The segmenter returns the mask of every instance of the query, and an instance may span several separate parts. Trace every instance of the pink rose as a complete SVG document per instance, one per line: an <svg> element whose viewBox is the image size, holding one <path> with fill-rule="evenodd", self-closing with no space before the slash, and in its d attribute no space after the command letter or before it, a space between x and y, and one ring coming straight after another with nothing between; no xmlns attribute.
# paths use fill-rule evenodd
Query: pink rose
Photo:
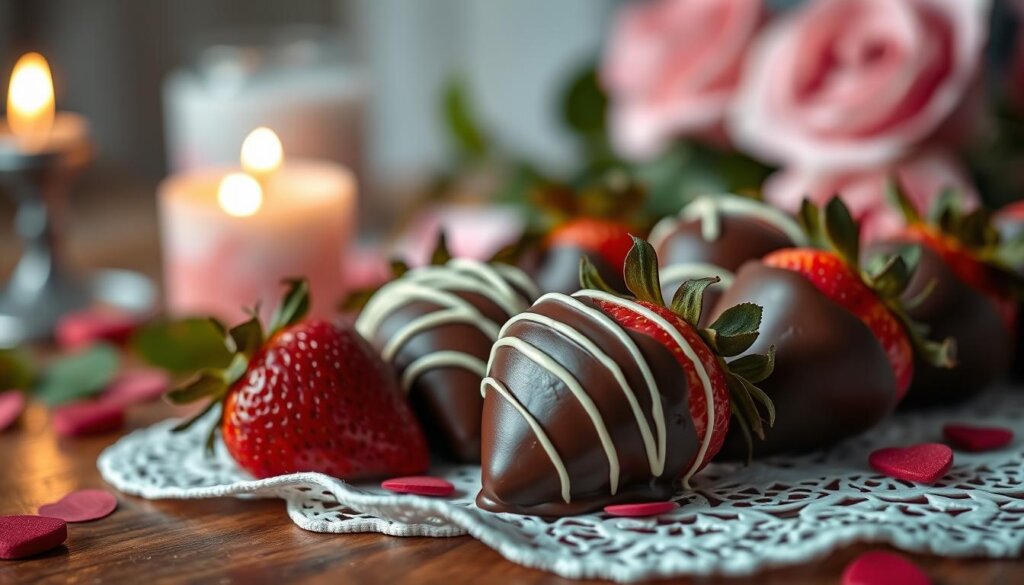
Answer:
<svg viewBox="0 0 1024 585"><path fill-rule="evenodd" d="M764 198L772 204L795 214L805 196L820 205L838 193L861 224L863 240L870 241L895 235L905 226L901 213L890 203L885 194L886 183L893 175L899 179L907 194L921 213L926 213L944 188L954 188L962 195L965 209L971 209L979 204L978 194L968 180L964 171L951 156L940 152L932 151L903 162L873 171L835 174L789 169L774 174L764 183Z"/></svg>
<svg viewBox="0 0 1024 585"><path fill-rule="evenodd" d="M622 155L632 158L646 158L657 154L678 136L711 133L719 128L738 82L743 59L749 45L764 19L763 0L650 0L627 3L617 14L601 72L602 81L611 98L610 124L613 142Z"/></svg>
<svg viewBox="0 0 1024 585"><path fill-rule="evenodd" d="M752 49L729 123L730 134L737 145L765 159L816 169L871 168L902 157L941 129L963 102L978 78L986 34L989 0L817 0L777 22L765 32Z"/></svg>

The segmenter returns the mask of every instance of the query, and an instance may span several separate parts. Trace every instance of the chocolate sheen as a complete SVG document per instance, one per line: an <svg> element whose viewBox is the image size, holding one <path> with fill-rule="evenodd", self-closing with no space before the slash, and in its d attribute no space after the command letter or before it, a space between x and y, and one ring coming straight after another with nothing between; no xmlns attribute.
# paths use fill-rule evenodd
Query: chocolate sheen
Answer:
<svg viewBox="0 0 1024 585"><path fill-rule="evenodd" d="M654 476L637 419L621 386L607 365L568 336L546 324L517 319L502 337L518 339L539 349L573 376L596 406L614 446L620 469L617 492L612 495L609 460L594 422L581 403L562 380L516 347L497 347L488 373L524 407L550 440L567 471L571 496L566 503L558 469L527 420L512 403L485 381L486 394L483 413L482 489L476 503L486 510L546 516L559 516L587 513L614 503L661 501L671 497L682 474L696 458L700 445L690 414L685 372L670 352L652 337L623 328L653 372L665 421L666 454L663 472ZM620 367L651 430L656 427L650 392L641 370L624 343L604 323L568 302L547 298L532 307L529 312L570 326L595 344ZM577 299L590 309L598 306L589 299Z"/></svg>
<svg viewBox="0 0 1024 585"><path fill-rule="evenodd" d="M862 321L823 294L800 274L751 261L741 267L731 288L726 291L713 310L714 319L726 309L747 301L763 306L760 336L747 353L766 353L772 344L776 349L776 362L773 374L758 385L773 400L777 413L775 426L766 430L766 440L753 439L754 455L761 456L775 453L807 451L821 448L869 429L890 413L896 407L897 391L895 377L882 347ZM747 457L747 446L739 430L732 427L719 457L741 459Z"/></svg>
<svg viewBox="0 0 1024 585"><path fill-rule="evenodd" d="M701 219L681 220L658 244L656 248L661 266L699 262L718 266L733 273L748 260L759 259L773 251L794 246L794 242L784 233L777 228L754 217L722 213L719 217L720 227L718 237L712 240L705 240Z"/></svg>
<svg viewBox="0 0 1024 585"><path fill-rule="evenodd" d="M927 246L920 246L922 254L918 267L902 297L910 317L929 328L929 336L934 339L954 338L957 345L957 365L951 369L937 368L919 359L915 360L913 381L902 404L910 407L952 403L961 401L977 394L1005 374L1010 364L1013 338L993 301L976 289L958 279L939 254ZM867 252L865 257L883 253L895 253L902 247L914 243L894 241L873 245ZM920 298L930 285L932 291L916 304L910 301Z"/></svg>
<svg viewBox="0 0 1024 585"><path fill-rule="evenodd" d="M627 293L621 267L613 267L598 253L574 246L557 245L539 252L524 264L524 268L533 278L542 292L555 292L569 294L580 290L579 267L581 257L586 256L612 289Z"/></svg>

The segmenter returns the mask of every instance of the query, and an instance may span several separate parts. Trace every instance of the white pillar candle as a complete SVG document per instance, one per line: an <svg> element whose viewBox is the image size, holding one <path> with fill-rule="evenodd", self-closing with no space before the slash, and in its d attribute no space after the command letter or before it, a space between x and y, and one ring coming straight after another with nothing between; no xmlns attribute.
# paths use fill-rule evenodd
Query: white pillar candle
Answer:
<svg viewBox="0 0 1024 585"><path fill-rule="evenodd" d="M276 169L272 157L276 137L257 148L243 147L245 170L224 168L189 171L168 177L158 189L167 310L172 316L213 315L232 323L245 317L245 309L260 303L265 318L282 292L281 279L303 276L310 281L313 316L328 317L344 292L342 266L355 229L356 183L350 171L334 163L309 159L288 159Z"/></svg>

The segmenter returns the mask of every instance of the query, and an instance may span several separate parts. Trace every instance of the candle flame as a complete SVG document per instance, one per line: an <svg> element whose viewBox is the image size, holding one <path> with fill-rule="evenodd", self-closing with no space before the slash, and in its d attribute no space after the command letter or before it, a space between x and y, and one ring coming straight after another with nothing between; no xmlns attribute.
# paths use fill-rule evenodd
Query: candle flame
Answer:
<svg viewBox="0 0 1024 585"><path fill-rule="evenodd" d="M46 139L53 124L55 113L54 91L51 72L46 59L38 53L29 53L22 56L15 65L9 85L7 108L8 123L12 132L30 148L38 148Z"/></svg>
<svg viewBox="0 0 1024 585"><path fill-rule="evenodd" d="M217 198L220 206L227 214L236 217L249 217L258 212L262 205L263 196L261 187L258 181L248 174L242 173L231 173L224 177L219 185Z"/></svg>
<svg viewBox="0 0 1024 585"><path fill-rule="evenodd" d="M241 163L244 170L251 175L260 176L268 175L279 168L283 160L283 150L281 142L277 135L270 129L266 127L260 127L253 130L243 142L241 150Z"/></svg>

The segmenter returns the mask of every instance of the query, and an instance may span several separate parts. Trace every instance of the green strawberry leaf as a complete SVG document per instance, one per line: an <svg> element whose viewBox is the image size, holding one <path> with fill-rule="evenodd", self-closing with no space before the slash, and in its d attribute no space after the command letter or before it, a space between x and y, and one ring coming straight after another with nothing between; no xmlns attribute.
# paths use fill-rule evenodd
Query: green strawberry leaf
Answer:
<svg viewBox="0 0 1024 585"><path fill-rule="evenodd" d="M289 286L284 299L273 315L268 334L270 336L285 328L301 321L308 312L310 305L308 280L301 278L284 280L284 284Z"/></svg>
<svg viewBox="0 0 1024 585"><path fill-rule="evenodd" d="M612 294L619 295L602 277L596 267L589 259L586 255L580 256L579 273L579 277L581 289L596 290Z"/></svg>
<svg viewBox="0 0 1024 585"><path fill-rule="evenodd" d="M729 370L738 376L743 378L754 384L760 383L769 377L774 369L775 355L775 349L773 345L769 349L768 354L752 354L741 357L729 362Z"/></svg>
<svg viewBox="0 0 1024 585"><path fill-rule="evenodd" d="M859 266L860 246L860 238L859 227L852 217L842 199L837 196L829 200L824 210L824 235L835 251L852 267Z"/></svg>
<svg viewBox="0 0 1024 585"><path fill-rule="evenodd" d="M732 336L753 333L757 333L761 321L763 310L761 306L753 303L742 303L727 309L708 327L715 331L718 336Z"/></svg>
<svg viewBox="0 0 1024 585"><path fill-rule="evenodd" d="M484 158L488 153L489 149L488 138L482 129L476 113L472 107L466 86L462 79L456 77L449 80L442 99L442 109L449 136L460 157L471 160Z"/></svg>
<svg viewBox="0 0 1024 585"><path fill-rule="evenodd" d="M119 365L120 357L116 348L108 344L97 344L85 350L73 354L62 356L52 361L44 371L35 391L39 399L50 406L54 406L95 395L101 392L115 376Z"/></svg>
<svg viewBox="0 0 1024 585"><path fill-rule="evenodd" d="M229 334L234 343L235 351L242 354L247 358L251 358L260 348L263 344L265 339L261 323L258 316L254 316L247 321L231 329Z"/></svg>
<svg viewBox="0 0 1024 585"><path fill-rule="evenodd" d="M143 360L152 365L176 374L186 374L209 368L222 368L227 366L231 359L231 349L225 345L230 338L226 328L219 321L200 318L187 318L189 319L156 321L143 326L131 339L130 346Z"/></svg>
<svg viewBox="0 0 1024 585"><path fill-rule="evenodd" d="M181 405L189 404L200 400L207 399L215 401L225 394L228 386L223 376L218 372L206 371L193 378L183 386L174 389L166 393L165 397L170 404Z"/></svg>
<svg viewBox="0 0 1024 585"><path fill-rule="evenodd" d="M627 255L625 263L624 279L627 288L638 300L652 303L661 306L665 305L661 289L657 256L655 250L647 241L632 235L633 245Z"/></svg>
<svg viewBox="0 0 1024 585"><path fill-rule="evenodd" d="M692 326L697 327L700 321L703 305L704 293L708 287L721 281L719 277L715 276L689 280L682 283L673 296L671 310Z"/></svg>
<svg viewBox="0 0 1024 585"><path fill-rule="evenodd" d="M436 244L431 256L429 264L436 266L445 265L452 257L447 242L447 237L445 232L442 228L438 233Z"/></svg>
<svg viewBox="0 0 1024 585"><path fill-rule="evenodd" d="M806 197L802 202L799 212L798 219L805 232L807 233L809 241L814 245L820 247L825 244L821 222L821 213L817 206Z"/></svg>
<svg viewBox="0 0 1024 585"><path fill-rule="evenodd" d="M894 254L880 257L885 261L877 271L869 276L871 286L880 297L888 299L895 299L905 290L913 274L912 270L900 254ZM918 250L918 256L921 250L914 246L909 248Z"/></svg>
<svg viewBox="0 0 1024 585"><path fill-rule="evenodd" d="M923 223L923 219L915 204L909 198L898 177L894 175L887 180L885 188L885 194L890 203L899 209L908 225Z"/></svg>

